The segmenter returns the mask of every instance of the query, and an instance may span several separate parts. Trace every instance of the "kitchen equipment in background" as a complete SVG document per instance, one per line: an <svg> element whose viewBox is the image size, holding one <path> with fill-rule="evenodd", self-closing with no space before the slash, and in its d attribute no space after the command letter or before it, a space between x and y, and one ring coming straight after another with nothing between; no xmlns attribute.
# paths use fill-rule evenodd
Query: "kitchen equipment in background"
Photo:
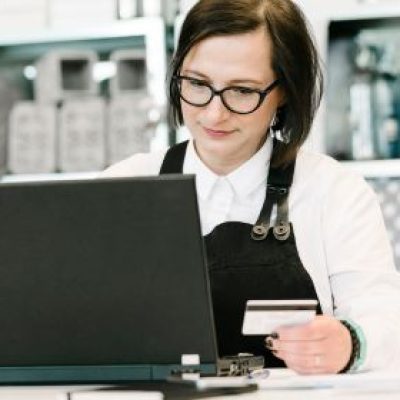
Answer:
<svg viewBox="0 0 400 400"><path fill-rule="evenodd" d="M145 152L149 152L150 148L150 143L155 131L155 127L158 121L151 121L151 110L153 106L151 99L145 90L137 90L136 93L132 93L128 95L116 97L110 100L108 114L107 153L107 163L112 164L136 153Z"/></svg>
<svg viewBox="0 0 400 400"><path fill-rule="evenodd" d="M98 85L93 78L93 68L98 59L97 55L94 51L88 50L66 50L51 51L45 54L36 64L36 77L34 84L35 97L37 101L44 103L55 103L72 97L97 95L98 91Z"/></svg>
<svg viewBox="0 0 400 400"><path fill-rule="evenodd" d="M58 167L60 171L64 172L87 171L95 171L103 169L106 165L105 154L105 121L106 107L105 100L100 97L88 97L65 100L60 110L59 126Z"/></svg>
<svg viewBox="0 0 400 400"><path fill-rule="evenodd" d="M387 44L372 44L374 36L368 40L360 36L357 44L357 53L354 59L356 72L354 78L355 82L350 86L350 110L352 126L351 125L353 139L352 154L354 159L376 159L395 158L400 155L397 146L399 138L398 125L398 116L396 112L396 101L394 93L394 86L400 71L397 65L397 56L400 61L400 53L397 55L393 46L394 42Z"/></svg>
<svg viewBox="0 0 400 400"><path fill-rule="evenodd" d="M13 173L47 173L54 172L56 167L56 106L48 104L40 104L29 101L22 101L16 103L12 109L9 118L8 159L8 170Z"/></svg>
<svg viewBox="0 0 400 400"><path fill-rule="evenodd" d="M8 144L10 113L16 102L23 100L23 96L21 94L7 79L4 75L4 64L0 64L0 180L7 172Z"/></svg>
<svg viewBox="0 0 400 400"><path fill-rule="evenodd" d="M156 127L161 118L161 110L150 95L148 89L146 60L144 52L132 50L120 50L113 52L110 56L110 61L114 63L116 67L116 74L110 79L110 99L108 112L107 153L107 163L111 164L136 153L150 151L150 143L155 134Z"/></svg>
<svg viewBox="0 0 400 400"><path fill-rule="evenodd" d="M98 60L97 54L90 50L65 50L50 51L40 58L36 65L37 74L34 83L36 101L41 104L48 104L58 107L60 116L58 129L54 125L54 135L57 135L57 165L59 170L64 172L81 171L90 171L99 170L105 167L105 100L96 96L98 92L98 84L93 77L94 66ZM37 147L38 152L43 150L38 140L31 145Z"/></svg>
<svg viewBox="0 0 400 400"><path fill-rule="evenodd" d="M346 160L366 160L400 158L400 53L400 26L398 17L378 19L350 20L331 21L329 30L328 77L327 98L326 151L337 159Z"/></svg>
<svg viewBox="0 0 400 400"><path fill-rule="evenodd" d="M376 153L374 147L374 136L373 123L374 113L372 101L373 101L373 90L374 70L376 70L377 58L377 53L373 47L369 46L360 46L354 60L357 71L354 80L349 89L350 93L350 119L351 141L352 159L372 159L376 158Z"/></svg>
<svg viewBox="0 0 400 400"><path fill-rule="evenodd" d="M115 64L116 73L110 80L110 96L113 97L134 93L138 90L142 90L147 88L147 75L146 56L144 50L133 50L128 49L124 50L118 50L111 53L110 57L110 61Z"/></svg>
<svg viewBox="0 0 400 400"><path fill-rule="evenodd" d="M109 81L116 69L114 64L110 60L110 56L113 51L130 48L141 53L142 60L136 62L136 66L141 72L144 66L147 70L139 73L140 79L146 79L134 84L143 89L142 84L156 104L156 108L150 110L150 121L159 121L150 145L152 150L157 151L166 148L172 139L165 119L159 117L165 115L166 97L165 85L166 67L166 30L165 21L160 17L146 17L115 21L111 23L98 23L95 12L90 15L91 23L76 26L75 20L81 16L77 15L69 22L72 29L55 28L54 24L50 29L36 29L26 34L22 29L17 34L0 35L0 177L1 181L71 178L76 174L47 176L20 176L7 175L7 160L10 112L14 104L18 101L25 100L54 105L60 110L67 99L93 98L100 95L108 103ZM77 62L70 58L61 64L60 57L71 53L79 56L83 55L84 59ZM102 7L99 1L88 1L95 7ZM87 58L87 53L95 53L96 59ZM58 90L53 90L45 85L56 86ZM102 118L107 117L107 104ZM59 136L60 128L59 123L55 133ZM73 0L64 6L75 4ZM1 4L0 10L4 10L5 4ZM79 15L79 10L74 12Z"/></svg>

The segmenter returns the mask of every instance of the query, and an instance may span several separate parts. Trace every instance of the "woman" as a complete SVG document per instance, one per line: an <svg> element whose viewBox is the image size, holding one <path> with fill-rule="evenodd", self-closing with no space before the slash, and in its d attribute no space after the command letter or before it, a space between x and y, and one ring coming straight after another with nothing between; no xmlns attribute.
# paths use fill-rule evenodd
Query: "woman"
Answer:
<svg viewBox="0 0 400 400"><path fill-rule="evenodd" d="M377 202L371 190L362 179L345 170L329 157L299 149L309 133L322 90L322 79L317 54L301 11L289 0L200 0L189 13L183 25L177 50L171 64L170 101L172 117L177 125L185 124L192 136L191 141L170 148L167 153L138 154L109 168L103 176L145 175L163 173L195 173L202 226L206 244L219 348L223 355L245 352L265 355L267 367L286 366L304 374L345 372L350 370L378 368L393 365L400 357L400 285ZM319 315L310 323L278 329L271 337L244 337L241 333L244 306L247 299L306 299L317 299Z"/></svg>

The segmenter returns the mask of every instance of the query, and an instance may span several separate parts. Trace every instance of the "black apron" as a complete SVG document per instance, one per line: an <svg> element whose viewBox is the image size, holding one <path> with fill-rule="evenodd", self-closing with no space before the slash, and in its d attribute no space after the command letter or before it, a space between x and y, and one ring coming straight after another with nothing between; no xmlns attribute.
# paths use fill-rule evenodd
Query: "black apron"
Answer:
<svg viewBox="0 0 400 400"><path fill-rule="evenodd" d="M318 299L312 280L303 266L298 254L292 226L289 222L287 204L289 191L293 176L294 162L284 169L270 167L267 184L267 194L259 218L255 225L239 222L225 222L217 226L204 237L206 248L219 353L220 356L231 355L245 352L264 356L266 367L284 367L284 363L273 355L264 345L265 336L243 336L241 332L246 300L293 299ZM166 154L159 174L182 173L184 159L188 142L183 142L170 148ZM277 219L274 227L269 226L270 215L274 204L277 204ZM322 313L319 304L317 312Z"/></svg>

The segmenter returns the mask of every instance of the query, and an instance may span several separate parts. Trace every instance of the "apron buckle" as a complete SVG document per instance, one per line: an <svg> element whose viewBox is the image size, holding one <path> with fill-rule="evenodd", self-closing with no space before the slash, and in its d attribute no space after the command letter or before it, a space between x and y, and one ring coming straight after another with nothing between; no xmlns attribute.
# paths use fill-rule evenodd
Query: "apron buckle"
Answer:
<svg viewBox="0 0 400 400"><path fill-rule="evenodd" d="M287 239L289 237L290 233L290 225L286 223L281 223L278 225L274 226L273 231L274 237L278 240L283 241Z"/></svg>
<svg viewBox="0 0 400 400"><path fill-rule="evenodd" d="M264 223L259 224L255 225L254 225L251 232L251 236L253 240L264 240L266 237L268 233L269 225Z"/></svg>

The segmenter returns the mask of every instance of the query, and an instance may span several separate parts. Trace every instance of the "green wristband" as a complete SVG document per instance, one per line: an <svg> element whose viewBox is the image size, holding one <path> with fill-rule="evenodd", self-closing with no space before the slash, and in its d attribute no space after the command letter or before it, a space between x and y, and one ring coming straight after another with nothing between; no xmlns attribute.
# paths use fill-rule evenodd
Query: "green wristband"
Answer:
<svg viewBox="0 0 400 400"><path fill-rule="evenodd" d="M342 324L348 329L351 336L352 342L352 353L349 360L348 364L340 371L341 373L346 372L353 372L358 370L363 363L365 359L366 353L366 341L365 336L361 327L352 320L347 319L345 320L341 320Z"/></svg>

